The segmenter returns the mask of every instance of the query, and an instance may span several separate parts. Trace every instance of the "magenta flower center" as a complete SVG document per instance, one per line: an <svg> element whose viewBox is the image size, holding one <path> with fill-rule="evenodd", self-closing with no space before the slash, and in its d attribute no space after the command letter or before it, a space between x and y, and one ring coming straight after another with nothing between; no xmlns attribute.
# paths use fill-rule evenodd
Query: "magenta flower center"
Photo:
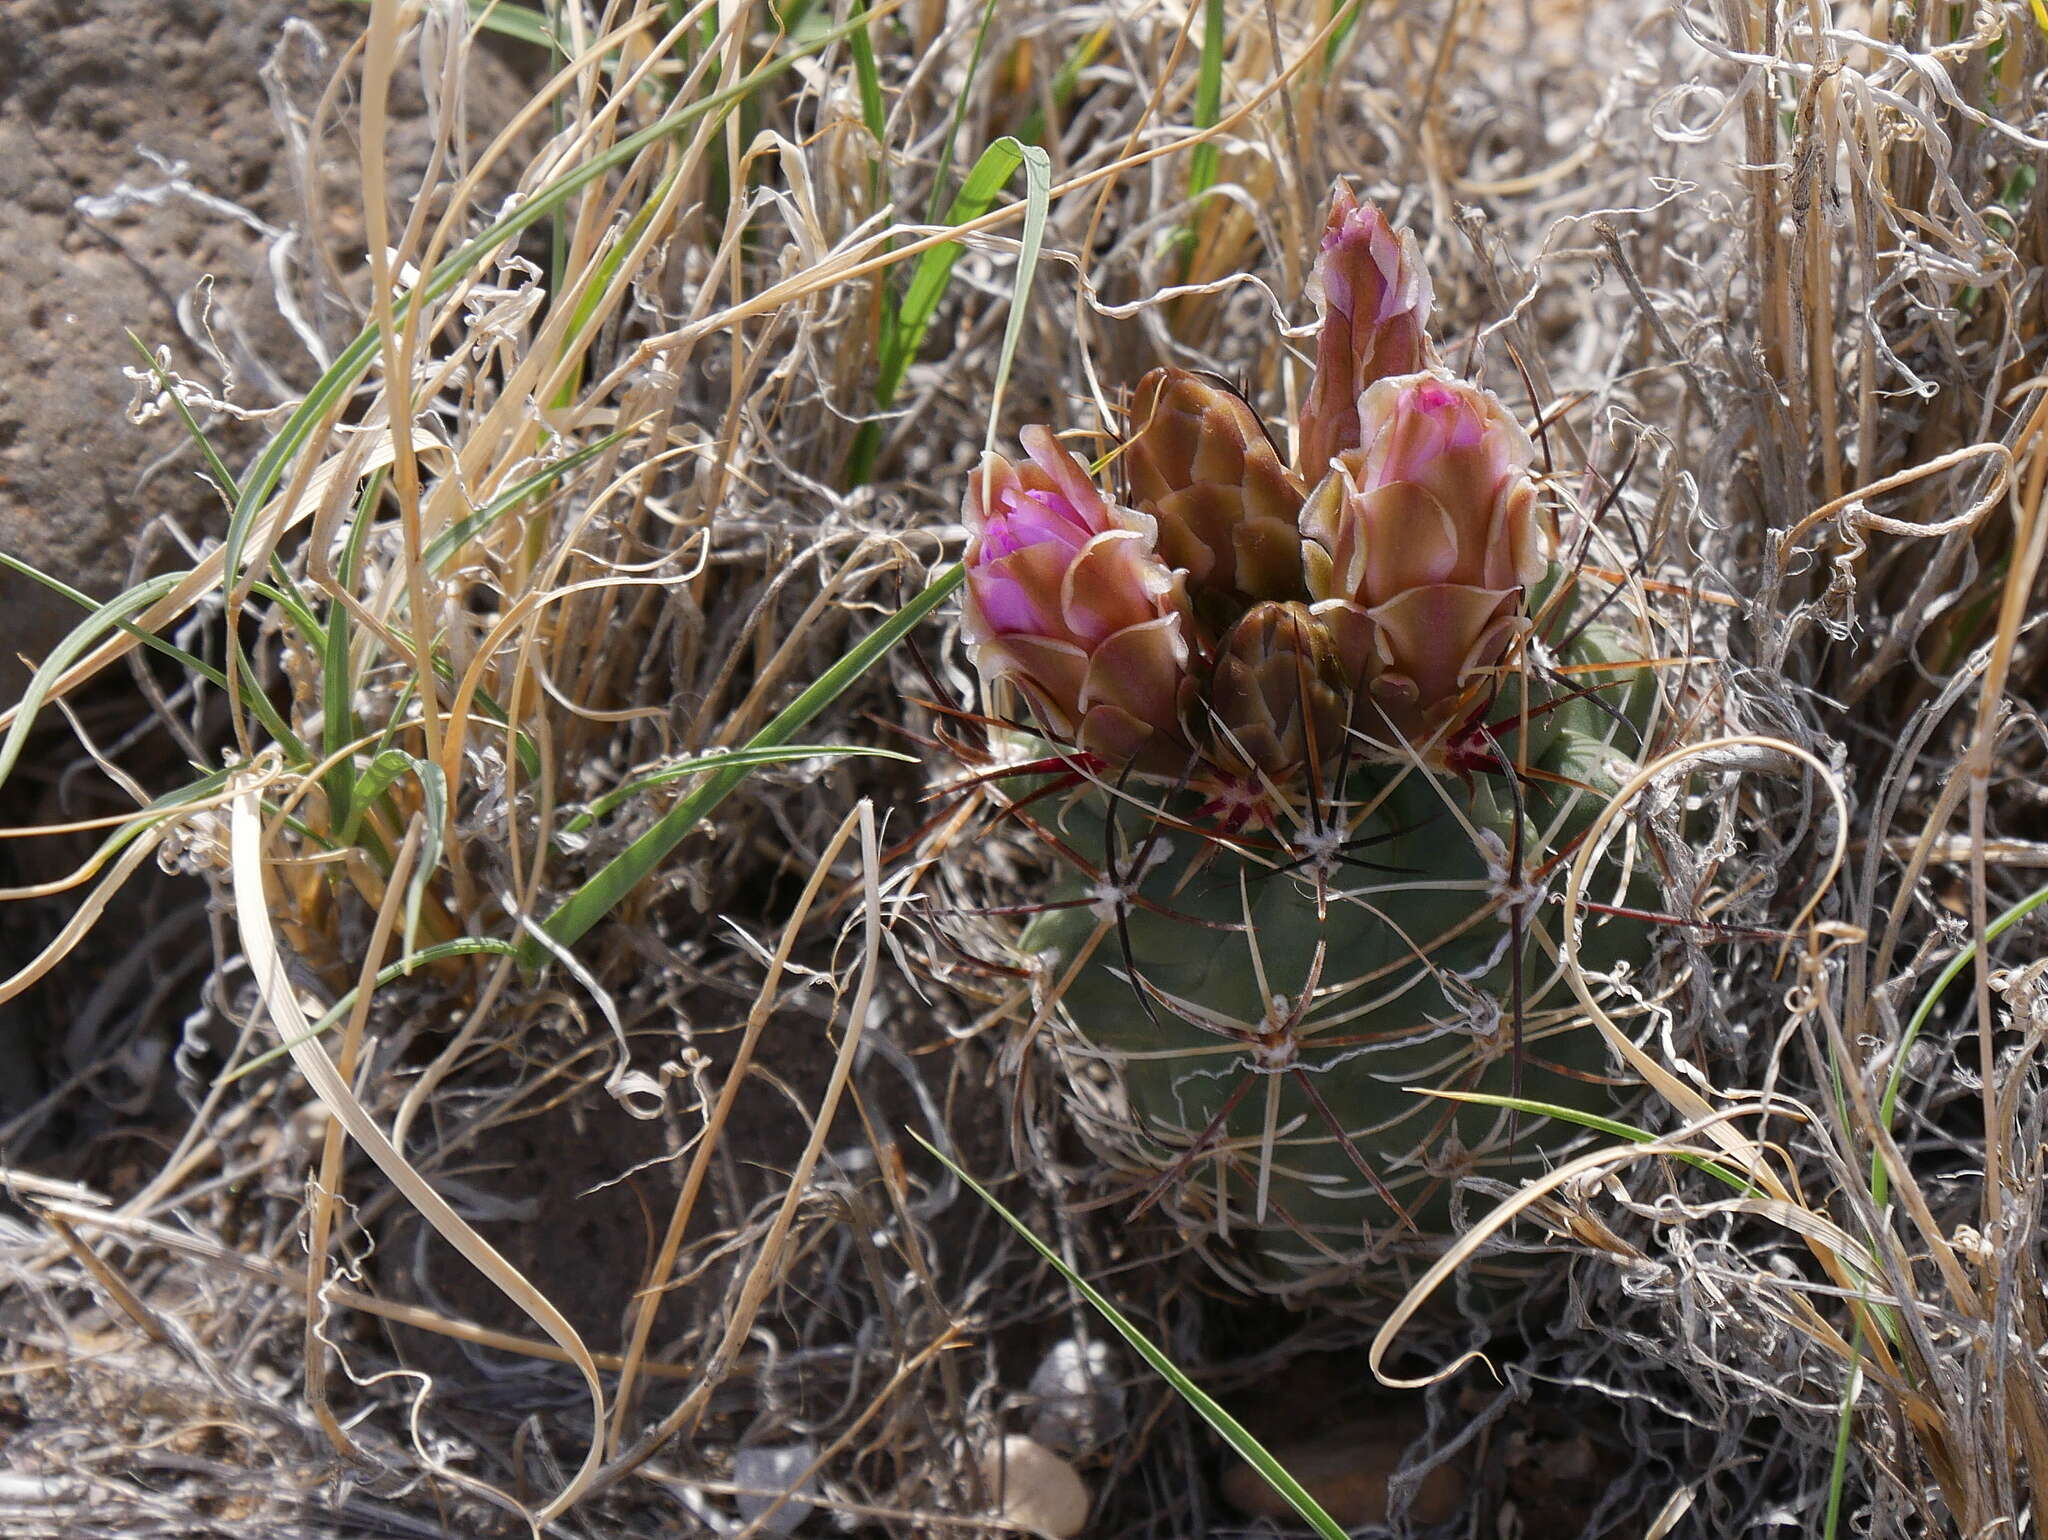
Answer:
<svg viewBox="0 0 2048 1540"><path fill-rule="evenodd" d="M1459 395L1444 383L1432 380L1424 382L1413 391L1411 399L1416 409L1433 415L1440 415L1459 406Z"/></svg>
<svg viewBox="0 0 2048 1540"><path fill-rule="evenodd" d="M1011 489L1001 494L999 506L990 510L980 531L979 551L968 575L987 622L998 634L1062 635L1066 630L1060 619L1059 576L1095 534L1083 513L1055 489Z"/></svg>
<svg viewBox="0 0 2048 1540"><path fill-rule="evenodd" d="M1055 492L1034 489L992 511L982 535L982 560L1004 558L1026 547L1055 542L1075 553L1086 543L1092 533L1081 514Z"/></svg>

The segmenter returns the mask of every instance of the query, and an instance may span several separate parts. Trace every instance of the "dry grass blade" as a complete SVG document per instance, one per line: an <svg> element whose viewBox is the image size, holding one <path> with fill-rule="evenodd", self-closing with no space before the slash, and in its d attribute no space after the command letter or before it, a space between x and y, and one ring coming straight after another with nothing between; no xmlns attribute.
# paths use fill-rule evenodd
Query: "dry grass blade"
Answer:
<svg viewBox="0 0 2048 1540"><path fill-rule="evenodd" d="M327 1129L308 1224L306 1300L305 1382L307 1400L324 1433L342 1456L361 1459L361 1455L335 1418L326 1398L328 1345L322 1333L322 1299L336 1204L341 1192L347 1126L337 1118ZM370 936L335 1065L338 1078L345 1085L353 1085L377 972L392 937L413 864L419 857L426 822L417 814L408 826ZM402 1144L402 1133L393 1145Z"/></svg>
<svg viewBox="0 0 2048 1540"><path fill-rule="evenodd" d="M1467 1364L1488 1362L1484 1350L1475 1347L1424 1376L1404 1377L1390 1374L1384 1365L1396 1339L1447 1281L1488 1246L1496 1234L1554 1192L1567 1190L1586 1179L1619 1171L1642 1160L1695 1154L1694 1138L1706 1134L1716 1143L1753 1154L1755 1144L1728 1133L1728 1125L1737 1119L1758 1115L1756 1108L1714 1109L1685 1124L1670 1137L1622 1148L1594 1151L1573 1158L1539 1180L1528 1184L1463 1234L1429 1268L1390 1313L1372 1340L1367 1363L1382 1383L1396 1389L1422 1389L1448 1379Z"/></svg>
<svg viewBox="0 0 2048 1540"><path fill-rule="evenodd" d="M412 1203L439 1233L552 1338L581 1373L589 1389L595 1426L604 1425L605 1396L597 1368L580 1336L560 1311L448 1204L378 1128L323 1045L313 1037L272 928L266 891L265 833L258 788L246 785L231 806L230 849L238 936L276 1032L292 1045L291 1056L322 1103L408 1203ZM584 1461L571 1483L538 1509L530 1511L510 1494L492 1490L488 1495L529 1520L537 1529L572 1507L595 1477L602 1463L602 1442L594 1437Z"/></svg>
<svg viewBox="0 0 2048 1540"><path fill-rule="evenodd" d="M710 1113L675 1202L666 1231L637 1295L609 1439L614 1454L622 1441L625 1421L634 1403L635 1381L647 1351L656 1312L739 1090L746 1082L761 1033L770 1018L790 954L841 849L855 831L856 820L849 816L823 852L793 910L750 1011L718 1101Z"/></svg>
<svg viewBox="0 0 2048 1540"><path fill-rule="evenodd" d="M873 807L864 802L849 813L839 832L839 840L858 830L861 843L863 952L859 980L842 1023L841 1039L807 1141L794 1165L787 1189L734 1302L723 1335L712 1352L692 1393L606 1467L606 1479L616 1479L632 1470L679 1432L695 1427L712 1393L728 1375L751 1331L768 1292L782 1281L783 1249L813 1171L822 1153L866 1028L881 956L881 923L879 857ZM635 1341L628 1355L629 1371L646 1343L641 1323L651 1319L651 1297L667 1284L665 1270L650 1279L635 1327ZM676 1217L686 1221L687 1213L679 1201Z"/></svg>

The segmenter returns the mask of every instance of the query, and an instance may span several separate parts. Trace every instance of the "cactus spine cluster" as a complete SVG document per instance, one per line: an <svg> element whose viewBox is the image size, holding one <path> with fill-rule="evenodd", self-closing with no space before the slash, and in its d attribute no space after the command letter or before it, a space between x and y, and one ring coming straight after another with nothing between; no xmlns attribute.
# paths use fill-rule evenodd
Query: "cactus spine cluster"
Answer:
<svg viewBox="0 0 2048 1540"><path fill-rule="evenodd" d="M1137 385L1113 495L1044 428L1025 429L1021 462L990 454L970 485L963 631L996 715L1029 707L1028 762L1008 784L1012 814L1059 859L1055 888L1021 940L1043 960L1089 1138L1239 1283L1284 1293L1347 1280L1398 1290L1444 1242L1463 1180L1525 1178L1576 1128L1414 1092L1483 1090L1596 1109L1606 1105L1604 1050L1582 1021L1561 969L1641 970L1649 943L1642 923L1612 917L1565 937L1549 899L1589 819L1644 749L1657 694L1636 649L1608 625L1588 624L1557 556L1529 438L1500 399L1442 368L1429 337L1430 290L1413 239L1339 189L1315 270L1323 324L1291 462L1246 401L1220 383L1181 369L1157 369ZM1615 909L1643 901L1644 881L1610 860L1599 896Z"/></svg>

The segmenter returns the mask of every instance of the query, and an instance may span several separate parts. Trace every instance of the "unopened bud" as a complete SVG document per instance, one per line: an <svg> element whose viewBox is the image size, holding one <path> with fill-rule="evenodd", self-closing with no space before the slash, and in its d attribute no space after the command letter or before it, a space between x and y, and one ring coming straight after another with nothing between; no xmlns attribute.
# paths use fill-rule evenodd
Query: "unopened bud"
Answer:
<svg viewBox="0 0 2048 1540"><path fill-rule="evenodd" d="M1205 757L1225 773L1246 778L1257 772L1282 786L1310 764L1328 762L1341 746L1351 692L1332 636L1305 604L1264 602L1247 611L1226 636L1209 690L1209 739Z"/></svg>
<svg viewBox="0 0 2048 1540"><path fill-rule="evenodd" d="M1342 183L1333 194L1311 288L1319 297L1321 316L1315 373L1301 412L1299 468L1310 486L1321 480L1334 456L1360 445L1359 405L1361 394L1378 380L1421 371L1428 363L1426 332L1432 292L1413 237L1407 230L1395 231L1373 205L1360 203Z"/></svg>
<svg viewBox="0 0 2048 1540"><path fill-rule="evenodd" d="M1427 373L1375 383L1361 401L1361 447L1341 453L1304 507L1301 521L1306 576L1319 613L1328 605L1371 622L1373 696L1391 729L1415 742L1428 738L1469 707L1464 697L1475 676L1497 663L1526 624L1520 613L1523 594L1545 571L1550 546L1528 470L1534 453L1525 434L1491 393Z"/></svg>
<svg viewBox="0 0 2048 1540"><path fill-rule="evenodd" d="M1297 525L1302 495L1252 408L1235 391L1183 368L1160 368L1148 373L1137 386L1132 413L1133 435L1121 458L1133 505L1158 519L1160 555L1172 566L1186 570L1192 591L1218 597L1236 607L1261 599L1293 599L1304 595Z"/></svg>

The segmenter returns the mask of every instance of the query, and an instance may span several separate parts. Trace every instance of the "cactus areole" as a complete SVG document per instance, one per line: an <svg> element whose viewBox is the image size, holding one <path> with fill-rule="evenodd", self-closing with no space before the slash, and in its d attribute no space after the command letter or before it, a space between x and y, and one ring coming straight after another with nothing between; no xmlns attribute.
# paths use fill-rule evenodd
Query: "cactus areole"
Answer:
<svg viewBox="0 0 2048 1540"><path fill-rule="evenodd" d="M1044 428L1024 430L1022 462L990 454L970 485L963 631L996 715L1020 722L1011 813L1057 860L1052 892L1021 938L1051 992L1082 1131L1130 1183L1132 1205L1157 1206L1235 1282L1277 1294L1363 1285L1371 1295L1402 1291L1454 1231L1475 1179L1512 1184L1546 1168L1582 1131L1568 1123L1418 1093L1480 1091L1599 1111L1609 1105L1607 1054L1564 978L1565 960L1624 989L1648 957L1647 927L1617 911L1646 903L1641 861L1605 858L1579 935L1563 935L1554 898L1584 829L1643 752L1657 696L1637 647L1611 626L1581 623L1532 470L1532 444L1501 400L1435 367L1415 241L1339 191L1316 268L1323 329L1292 465L1242 398L1206 377L1166 368L1138 383L1114 496ZM1475 1270L1508 1275L1527 1259L1496 1252Z"/></svg>

